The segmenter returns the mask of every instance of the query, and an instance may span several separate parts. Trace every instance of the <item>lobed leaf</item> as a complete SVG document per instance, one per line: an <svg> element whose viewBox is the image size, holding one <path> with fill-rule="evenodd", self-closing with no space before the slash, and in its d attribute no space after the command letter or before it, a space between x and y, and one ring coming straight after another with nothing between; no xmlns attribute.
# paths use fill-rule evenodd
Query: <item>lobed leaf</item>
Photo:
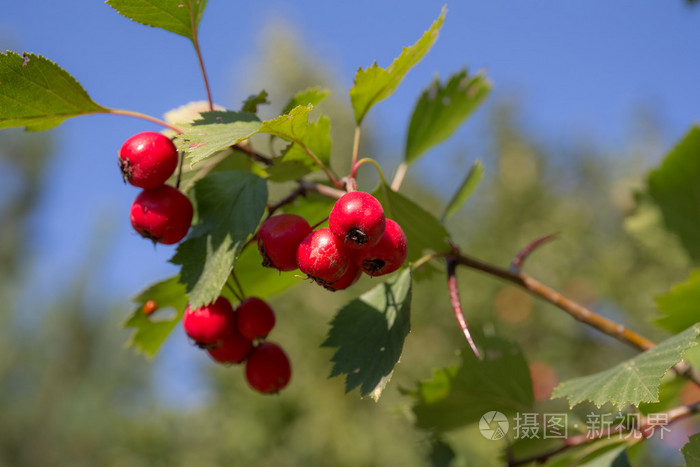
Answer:
<svg viewBox="0 0 700 467"><path fill-rule="evenodd" d="M207 4L207 0L107 0L106 3L124 16L132 20L145 25L160 28L188 38L196 43L197 30Z"/></svg>
<svg viewBox="0 0 700 467"><path fill-rule="evenodd" d="M292 97L282 110L282 114L290 113L290 111L298 106L316 106L327 97L331 94L330 90L318 86L305 89L299 92Z"/></svg>
<svg viewBox="0 0 700 467"><path fill-rule="evenodd" d="M452 430L478 421L489 412L496 411L506 415L527 411L533 406L534 398L529 368L520 348L514 343L496 336L484 336L477 332L475 339L485 359L479 361L471 350L462 351L460 366L438 369L431 380L418 383L417 389L409 393L415 400L412 410L416 418L416 426L441 432Z"/></svg>
<svg viewBox="0 0 700 467"><path fill-rule="evenodd" d="M697 433L690 436L688 442L682 447L681 452L683 453L686 464L688 467L700 465L700 433Z"/></svg>
<svg viewBox="0 0 700 467"><path fill-rule="evenodd" d="M181 266L180 279L185 284L191 306L198 307L209 303L217 298L223 288L243 245L255 231L265 210L267 201L267 187L265 181L259 177L248 172L240 171L225 171L211 174L195 183L194 195L199 221L192 229L187 239L177 247L176 253L170 261Z"/></svg>
<svg viewBox="0 0 700 467"><path fill-rule="evenodd" d="M390 96L396 89L408 71L422 59L432 46L436 40L445 17L447 7L443 7L440 16L422 36L418 41L411 46L403 49L402 53L395 59L389 67L385 69L380 67L375 63L366 69L359 68L355 76L354 84L349 93L357 125L361 123L367 113L374 104Z"/></svg>
<svg viewBox="0 0 700 467"><path fill-rule="evenodd" d="M648 177L648 192L651 199L661 210L664 222L668 230L677 235L686 251L695 263L700 263L700 212L700 156L700 126L693 126L684 138L666 157L660 167L650 173Z"/></svg>
<svg viewBox="0 0 700 467"><path fill-rule="evenodd" d="M432 147L449 138L468 116L472 114L485 99L491 90L491 83L481 74L469 77L465 69L451 77L444 86L437 78L421 95L414 108L408 128L405 152L405 161L409 163L414 161Z"/></svg>
<svg viewBox="0 0 700 467"><path fill-rule="evenodd" d="M483 178L484 172L484 166L480 160L476 160L471 167L464 180L447 205L443 214L442 219L443 222L457 212L467 200Z"/></svg>
<svg viewBox="0 0 700 467"><path fill-rule="evenodd" d="M179 277L175 276L154 284L132 299L136 303L137 307L123 324L124 327L135 329L127 345L148 356L153 357L180 320L187 305L187 298L185 294L185 287L179 283ZM150 300L157 302L157 309L153 314L147 315L143 312L143 305ZM163 318L160 317L167 308L175 311L174 315Z"/></svg>
<svg viewBox="0 0 700 467"><path fill-rule="evenodd" d="M192 167L196 164L224 149L228 148L248 138L257 132L262 123L254 114L247 112L219 111L202 113L202 118L195 121L190 125L184 127L184 133L176 136L174 141L178 149L185 152Z"/></svg>
<svg viewBox="0 0 700 467"><path fill-rule="evenodd" d="M0 54L0 129L25 126L27 130L34 131L46 130L56 126L66 119L82 115L108 112L109 110L95 103L77 80L55 63L41 56L30 53L19 54L8 50L5 54Z"/></svg>
<svg viewBox="0 0 700 467"><path fill-rule="evenodd" d="M674 287L669 293L656 298L656 302L659 309L663 315L655 320L661 327L671 332L677 333L700 321L700 270L694 270L687 281Z"/></svg>
<svg viewBox="0 0 700 467"><path fill-rule="evenodd" d="M619 408L630 404L637 406L643 402L658 402L659 386L664 375L667 371L681 360L685 352L691 347L696 345L696 338L700 331L700 325L694 325L681 333L663 341L655 347L644 352L605 371L591 375L572 379L559 384L555 389L551 398L567 397L571 408L585 400L589 400L599 407L609 402Z"/></svg>
<svg viewBox="0 0 700 467"><path fill-rule="evenodd" d="M346 375L346 393L359 386L361 396L370 395L376 402L386 386L401 355L404 341L410 329L410 313L412 293L411 269L407 268L387 281L378 285L346 305L334 317L330 331L322 346L338 348L332 358L334 363L330 376Z"/></svg>
<svg viewBox="0 0 700 467"><path fill-rule="evenodd" d="M386 217L394 220L401 226L407 238L408 255L406 260L413 261L421 257L426 249L437 252L448 251L450 247L447 241L449 235L444 226L430 213L403 195L392 190L387 184L382 184L373 195L382 203Z"/></svg>

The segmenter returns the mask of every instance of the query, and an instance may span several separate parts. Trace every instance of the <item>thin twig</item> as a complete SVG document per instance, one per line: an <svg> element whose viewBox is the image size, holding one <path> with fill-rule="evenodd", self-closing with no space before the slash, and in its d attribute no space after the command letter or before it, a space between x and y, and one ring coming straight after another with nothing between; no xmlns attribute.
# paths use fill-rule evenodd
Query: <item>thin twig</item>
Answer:
<svg viewBox="0 0 700 467"><path fill-rule="evenodd" d="M264 165L269 166L273 165L273 161L269 158L259 153L252 149L248 144L243 144L239 143L232 146L234 148L246 153L253 159L264 164Z"/></svg>
<svg viewBox="0 0 700 467"><path fill-rule="evenodd" d="M235 289L231 286L231 284L227 281L225 284L236 298L237 298L239 302L243 300L242 299Z"/></svg>
<svg viewBox="0 0 700 467"><path fill-rule="evenodd" d="M518 253L511 263L510 267L510 271L517 274L521 271L524 262L529 256L532 253L539 247L545 243L552 240L559 234L554 233L539 238L531 242Z"/></svg>
<svg viewBox="0 0 700 467"><path fill-rule="evenodd" d="M478 350L474 342L467 325L462 309L456 275L456 268L457 262L452 258L446 258L447 266L448 287L451 304L456 318L465 337L475 355L479 360L483 359Z"/></svg>
<svg viewBox="0 0 700 467"><path fill-rule="evenodd" d="M239 281L235 272L235 270L231 270L231 274L230 274L239 290L241 297L246 298L246 296L242 287Z"/></svg>

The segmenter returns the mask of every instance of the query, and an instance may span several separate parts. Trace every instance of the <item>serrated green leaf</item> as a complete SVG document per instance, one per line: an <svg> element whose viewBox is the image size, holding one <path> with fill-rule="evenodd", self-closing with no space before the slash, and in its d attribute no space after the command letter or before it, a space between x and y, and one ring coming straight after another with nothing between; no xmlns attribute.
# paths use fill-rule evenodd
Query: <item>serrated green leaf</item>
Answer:
<svg viewBox="0 0 700 467"><path fill-rule="evenodd" d="M354 84L349 93L355 116L357 125L361 123L367 113L374 104L390 96L396 89L408 71L424 57L436 40L445 18L446 8L444 6L438 18L416 43L409 47L403 49L402 53L395 59L389 67L385 69L380 67L375 63L366 69L359 68L355 76Z"/></svg>
<svg viewBox="0 0 700 467"><path fill-rule="evenodd" d="M175 276L152 285L131 300L138 306L123 324L124 327L135 329L127 345L151 357L155 355L162 344L180 320L187 305L187 298L185 294L185 287L179 283L179 277ZM143 314L143 305L150 300L156 301L157 307L156 311L150 315ZM160 317L169 309L175 311L174 315L169 315L164 318Z"/></svg>
<svg viewBox="0 0 700 467"><path fill-rule="evenodd" d="M257 132L262 123L254 114L246 112L217 111L203 113L202 118L185 127L183 134L177 135L174 141L178 149L185 152L191 166L213 155L218 152L242 141L248 138Z"/></svg>
<svg viewBox="0 0 700 467"><path fill-rule="evenodd" d="M401 226L407 238L407 246L408 250L407 261L413 261L421 257L426 249L437 252L448 251L450 247L447 241L449 235L442 224L431 214L401 194L393 191L387 185L383 184L374 192L374 196L382 203L386 217L394 220Z"/></svg>
<svg viewBox="0 0 700 467"><path fill-rule="evenodd" d="M139 23L149 26L161 28L188 38L195 43L198 27L207 4L207 0L107 0L106 3L124 16Z"/></svg>
<svg viewBox="0 0 700 467"><path fill-rule="evenodd" d="M443 222L457 212L467 200L483 178L484 171L484 167L480 160L476 160L473 164L462 183L449 202L446 207L442 217Z"/></svg>
<svg viewBox="0 0 700 467"><path fill-rule="evenodd" d="M236 261L234 267L234 271L238 271L237 276L242 288L247 296L256 296L262 299L273 296L291 287L304 282L303 278L299 277L299 271L294 271L282 272L275 269L262 266L262 258L258 251L255 243L245 249L240 255Z"/></svg>
<svg viewBox="0 0 700 467"><path fill-rule="evenodd" d="M652 200L658 205L661 210L666 227L680 238L682 244L696 265L700 262L700 193L700 131L700 127L694 125L683 139L667 156L659 168L651 172L648 177L648 192Z"/></svg>
<svg viewBox="0 0 700 467"><path fill-rule="evenodd" d="M105 113L110 110L95 103L77 80L55 63L41 56L30 53L19 54L8 50L5 54L0 54L0 129L25 126L27 130L34 131L45 130L56 126L66 119L78 116L99 113Z"/></svg>
<svg viewBox="0 0 700 467"><path fill-rule="evenodd" d="M310 172L310 169L305 161L295 160L286 161L282 159L274 159L272 165L265 169L268 175L268 180L280 183L283 182L297 180Z"/></svg>
<svg viewBox="0 0 700 467"><path fill-rule="evenodd" d="M359 386L361 396L370 395L376 402L386 386L401 355L404 341L410 329L410 313L412 293L411 269L407 268L387 281L376 286L359 297L351 301L338 312L331 323L332 327L322 346L338 348L332 359L334 363L330 376L346 375L346 393Z"/></svg>
<svg viewBox="0 0 700 467"><path fill-rule="evenodd" d="M435 372L432 380L418 383L418 388L410 394L415 400L413 407L417 427L442 432L452 430L479 421L487 412L496 411L508 416L520 412L530 411L534 398L529 369L521 351L516 344L496 336L484 336L476 331L475 339L485 360L478 360L472 351L468 349L462 352L460 366L440 369Z"/></svg>
<svg viewBox="0 0 700 467"><path fill-rule="evenodd" d="M695 270L691 274L689 279L685 282L676 286L668 293L656 298L656 303L663 316L654 321L662 327L671 332L676 333L681 331L696 323L700 322L700 270Z"/></svg>
<svg viewBox="0 0 700 467"><path fill-rule="evenodd" d="M690 436L688 442L681 449L687 466L691 467L700 465L700 433L697 433Z"/></svg>
<svg viewBox="0 0 700 467"><path fill-rule="evenodd" d="M250 173L241 171L229 171L211 174L195 183L194 190L194 197L199 219L186 240L179 245L171 262L182 266L180 274L181 281L185 284L190 303L195 308L211 302L217 298L229 275L242 246L255 231L265 210L267 201L267 187L264 180Z"/></svg>
<svg viewBox="0 0 700 467"><path fill-rule="evenodd" d="M260 105L265 105L271 103L267 100L268 94L264 89L258 94L249 96L244 102L241 110L242 112L257 113L257 107Z"/></svg>
<svg viewBox="0 0 700 467"><path fill-rule="evenodd" d="M695 325L676 335L660 343L655 347L644 352L605 371L591 375L572 379L559 384L555 389L551 398L567 397L571 408L585 400L589 400L599 407L609 402L620 409L630 404L637 406L642 402L658 402L658 393L662 378L667 371L681 360L686 350L696 344L696 338L700 331L700 325Z"/></svg>
<svg viewBox="0 0 700 467"><path fill-rule="evenodd" d="M409 163L414 161L432 147L449 138L468 116L472 114L485 99L491 90L491 83L481 74L469 77L466 69L450 77L445 86L437 79L422 93L414 108L408 128L405 152L405 161Z"/></svg>
<svg viewBox="0 0 700 467"><path fill-rule="evenodd" d="M331 94L330 90L317 86L315 87L311 87L299 92L292 97L282 110L282 114L286 114L296 107L299 106L316 106L327 97Z"/></svg>

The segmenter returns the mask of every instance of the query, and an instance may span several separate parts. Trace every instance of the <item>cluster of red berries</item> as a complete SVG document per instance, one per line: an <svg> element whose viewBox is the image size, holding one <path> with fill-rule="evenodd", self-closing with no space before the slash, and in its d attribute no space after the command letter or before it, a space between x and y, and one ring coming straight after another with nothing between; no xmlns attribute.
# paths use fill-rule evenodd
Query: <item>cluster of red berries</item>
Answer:
<svg viewBox="0 0 700 467"><path fill-rule="evenodd" d="M175 171L178 163L178 151L170 139L160 133L148 131L131 136L122 146L119 153L119 164L124 180L132 185L143 189L133 202L130 211L130 218L133 228L142 236L150 239L154 242L169 245L177 243L184 238L189 230L193 216L193 208L189 199L176 188L165 183Z"/></svg>
<svg viewBox="0 0 700 467"><path fill-rule="evenodd" d="M182 320L184 329L187 335L199 347L206 350L214 361L227 365L245 363L245 375L250 386L261 393L276 393L287 385L291 377L291 365L286 353L279 345L265 339L275 324L275 314L271 307L260 298L250 297L243 300L235 310L227 299L222 296L210 304L196 309L187 307Z"/></svg>
<svg viewBox="0 0 700 467"><path fill-rule="evenodd" d="M381 203L373 196L364 192L354 191L345 194L335 203L329 215L329 227L313 231L306 219L294 214L283 214L271 217L263 223L258 232L258 246L263 259L263 266L275 268L282 271L300 270L320 285L332 291L345 289L357 282L363 272L371 276L379 276L393 272L401 267L407 256L406 236L397 222L386 218Z"/></svg>

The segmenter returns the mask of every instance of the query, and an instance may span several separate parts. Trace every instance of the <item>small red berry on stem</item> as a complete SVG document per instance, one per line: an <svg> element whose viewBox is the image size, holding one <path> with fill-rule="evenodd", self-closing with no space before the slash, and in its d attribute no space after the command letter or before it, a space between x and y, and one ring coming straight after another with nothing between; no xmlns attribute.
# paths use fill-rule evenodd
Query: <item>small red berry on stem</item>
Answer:
<svg viewBox="0 0 700 467"><path fill-rule="evenodd" d="M339 280L346 272L350 264L350 255L341 242L340 243L327 227L315 231L305 237L297 249L297 262L300 270L321 285L327 285L332 284Z"/></svg>
<svg viewBox="0 0 700 467"><path fill-rule="evenodd" d="M217 300L210 304L196 309L191 309L188 305L184 313L182 321L185 332L198 346L205 348L209 348L218 346L235 331L235 317L233 308L228 300L224 297L220 296Z"/></svg>
<svg viewBox="0 0 700 467"><path fill-rule="evenodd" d="M257 297L248 297L240 303L236 310L236 324L239 332L245 337L251 340L259 338L265 338L273 328L276 320L274 312L270 306L264 301Z"/></svg>
<svg viewBox="0 0 700 467"><path fill-rule="evenodd" d="M361 249L369 247L378 243L385 228L385 215L380 202L368 192L352 191L342 196L334 205L329 216L329 227L335 236L348 247Z"/></svg>
<svg viewBox="0 0 700 467"><path fill-rule="evenodd" d="M235 364L243 362L246 359L253 347L253 342L249 339L240 334L237 330L235 330L225 338L218 347L208 349L207 351L212 358L219 363L228 364Z"/></svg>
<svg viewBox="0 0 700 467"><path fill-rule="evenodd" d="M390 219L386 219L386 228L378 244L359 254L359 263L363 271L371 276L381 276L395 271L401 267L405 261L407 256L407 245L405 235L399 224Z"/></svg>
<svg viewBox="0 0 700 467"><path fill-rule="evenodd" d="M247 381L252 388L262 393L268 394L277 392L287 386L291 377L291 365L288 357L282 348L277 344L270 342L263 342L254 348L249 355L246 364L245 372Z"/></svg>
<svg viewBox="0 0 700 467"><path fill-rule="evenodd" d="M126 140L119 152L119 164L124 180L135 186L143 188L155 188L164 183L175 171L178 161L178 152L172 141L161 133L146 131L135 135Z"/></svg>
<svg viewBox="0 0 700 467"><path fill-rule="evenodd" d="M168 185L162 185L158 187L142 191L133 202L130 211L131 224L136 231L144 237L150 239L154 242L168 245L177 243L185 237L191 225L193 214L193 208L190 200L177 189Z"/></svg>
<svg viewBox="0 0 700 467"><path fill-rule="evenodd" d="M263 266L275 268L281 271L290 271L298 268L296 257L297 248L303 239L312 232L310 225L303 217L293 214L282 214L268 218L261 226L257 234L259 251L263 258Z"/></svg>

